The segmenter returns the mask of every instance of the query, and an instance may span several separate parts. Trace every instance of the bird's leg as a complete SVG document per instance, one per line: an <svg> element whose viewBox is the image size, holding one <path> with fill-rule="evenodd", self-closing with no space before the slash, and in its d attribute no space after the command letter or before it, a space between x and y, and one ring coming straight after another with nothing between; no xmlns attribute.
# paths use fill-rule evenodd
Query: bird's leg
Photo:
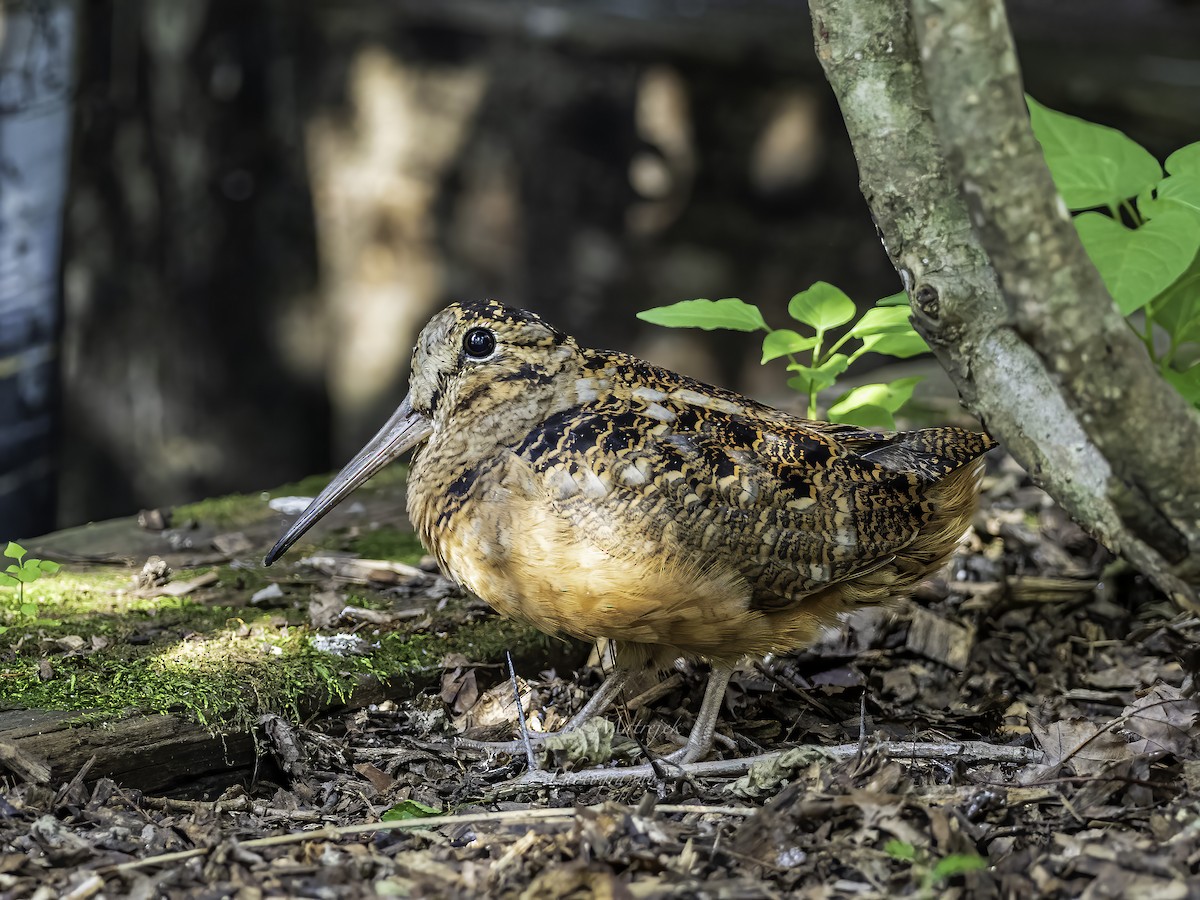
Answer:
<svg viewBox="0 0 1200 900"><path fill-rule="evenodd" d="M613 670L584 706L578 712L573 715L558 733L563 733L573 731L588 720L603 712L612 704L631 676L631 671L623 666Z"/></svg>
<svg viewBox="0 0 1200 900"><path fill-rule="evenodd" d="M588 768L570 772L551 772L532 768L513 785L538 785L562 787L641 780L665 780L691 777L689 766L704 758L713 743L716 722L728 684L735 669L732 665L714 663L702 702L693 727L685 746L646 765L610 768ZM764 754L763 759L774 758L773 754Z"/></svg>
<svg viewBox="0 0 1200 900"><path fill-rule="evenodd" d="M590 719L606 710L613 702L628 681L632 673L628 668L617 667L606 678L583 707L569 719L563 727L555 732L531 733L527 736L532 743L539 743L550 737L571 732ZM461 747L491 751L513 753L521 751L525 746L524 740L501 742L477 741L465 739L457 739L456 744Z"/></svg>
<svg viewBox="0 0 1200 900"><path fill-rule="evenodd" d="M675 764L682 765L700 760L708 753L712 745L716 722L725 696L725 692L735 668L733 665L713 663L711 672L701 706L686 744L678 750L667 755L662 759Z"/></svg>

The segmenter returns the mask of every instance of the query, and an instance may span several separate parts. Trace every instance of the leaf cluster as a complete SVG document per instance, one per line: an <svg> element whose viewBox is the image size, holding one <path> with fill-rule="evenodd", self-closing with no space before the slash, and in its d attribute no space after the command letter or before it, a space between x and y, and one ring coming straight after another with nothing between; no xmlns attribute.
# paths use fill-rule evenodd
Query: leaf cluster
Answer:
<svg viewBox="0 0 1200 900"><path fill-rule="evenodd" d="M53 574L60 570L60 565L52 561L26 557L27 552L20 544L10 541L3 552L3 556L16 561L7 566L4 572L0 573L0 585L9 586L16 586L36 581L44 575Z"/></svg>
<svg viewBox="0 0 1200 900"><path fill-rule="evenodd" d="M36 613L36 608L31 604L26 604L24 600L24 585L36 581L45 575L50 575L59 571L60 565L52 561L27 557L27 551L15 542L9 541L3 552L4 557L15 560L0 573L0 586L17 587L19 591L19 600L22 615L31 616Z"/></svg>
<svg viewBox="0 0 1200 900"><path fill-rule="evenodd" d="M1054 111L1028 97L1032 125L1057 188L1069 210L1078 213L1074 220L1080 239L1124 316L1140 315L1131 322L1164 377L1192 403L1200 408L1200 142L1188 145L1169 155L1163 165L1147 150L1118 130Z"/></svg>
<svg viewBox="0 0 1200 900"><path fill-rule="evenodd" d="M663 326L764 332L761 363L785 357L788 363L788 386L808 397L808 417L816 418L818 392L835 385L842 374L864 354L873 353L907 359L930 349L911 326L906 298L901 293L882 299L858 317L856 304L840 289L822 281L791 297L787 310L797 327L775 329L768 325L758 307L736 298L687 300L637 313L639 319ZM894 414L907 402L920 378L912 377L860 386L842 394L827 410L830 420L867 427L895 428Z"/></svg>

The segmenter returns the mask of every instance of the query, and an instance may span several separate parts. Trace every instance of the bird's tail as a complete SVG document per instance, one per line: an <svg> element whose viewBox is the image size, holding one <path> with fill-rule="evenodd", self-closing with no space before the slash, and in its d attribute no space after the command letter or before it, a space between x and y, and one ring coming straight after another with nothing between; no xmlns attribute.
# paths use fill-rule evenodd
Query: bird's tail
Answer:
<svg viewBox="0 0 1200 900"><path fill-rule="evenodd" d="M989 435L954 426L944 426L878 436L880 440L877 445L861 453L862 457L893 471L916 473L921 480L930 483L939 481L977 459L997 444Z"/></svg>

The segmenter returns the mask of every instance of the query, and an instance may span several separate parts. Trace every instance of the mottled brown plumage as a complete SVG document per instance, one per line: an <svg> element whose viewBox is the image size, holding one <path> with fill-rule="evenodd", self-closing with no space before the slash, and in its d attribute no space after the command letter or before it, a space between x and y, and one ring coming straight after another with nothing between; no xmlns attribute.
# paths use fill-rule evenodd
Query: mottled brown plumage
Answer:
<svg viewBox="0 0 1200 900"><path fill-rule="evenodd" d="M424 542L448 574L497 609L549 633L616 640L620 671L614 684L634 665L664 666L681 655L712 661L715 673L693 739L678 758L686 762L707 751L727 677L740 657L801 648L846 609L901 596L945 561L968 526L977 501L983 453L994 444L987 436L952 427L885 434L797 417L619 353L586 349L533 314L491 301L454 304L432 318L414 350L410 394L391 421L293 526L267 558L270 562L351 489L408 447L419 443L409 478L408 510Z"/></svg>

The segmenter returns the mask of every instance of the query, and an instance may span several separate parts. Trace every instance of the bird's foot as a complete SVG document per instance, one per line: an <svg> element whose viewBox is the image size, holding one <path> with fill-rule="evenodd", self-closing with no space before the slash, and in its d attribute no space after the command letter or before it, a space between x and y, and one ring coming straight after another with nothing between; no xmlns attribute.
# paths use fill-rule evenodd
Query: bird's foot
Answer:
<svg viewBox="0 0 1200 900"><path fill-rule="evenodd" d="M713 744L715 719L732 671L732 666L714 666L697 718L685 745L677 750L642 765L619 767L599 767L612 758L613 728L606 720L594 718L600 703L607 705L607 697L597 702L597 696L557 734L578 737L577 746L561 748L572 762L585 765L589 762L600 764L565 772L551 772L541 766L529 745L523 741L503 742L460 742L460 746L516 753L525 748L530 765L526 775L511 784L513 788L544 787L574 787L634 780L668 782L691 777L690 769L707 755ZM619 670L602 686L598 694L615 693L621 684L611 684L623 674ZM538 743L543 744L552 735L537 735Z"/></svg>

